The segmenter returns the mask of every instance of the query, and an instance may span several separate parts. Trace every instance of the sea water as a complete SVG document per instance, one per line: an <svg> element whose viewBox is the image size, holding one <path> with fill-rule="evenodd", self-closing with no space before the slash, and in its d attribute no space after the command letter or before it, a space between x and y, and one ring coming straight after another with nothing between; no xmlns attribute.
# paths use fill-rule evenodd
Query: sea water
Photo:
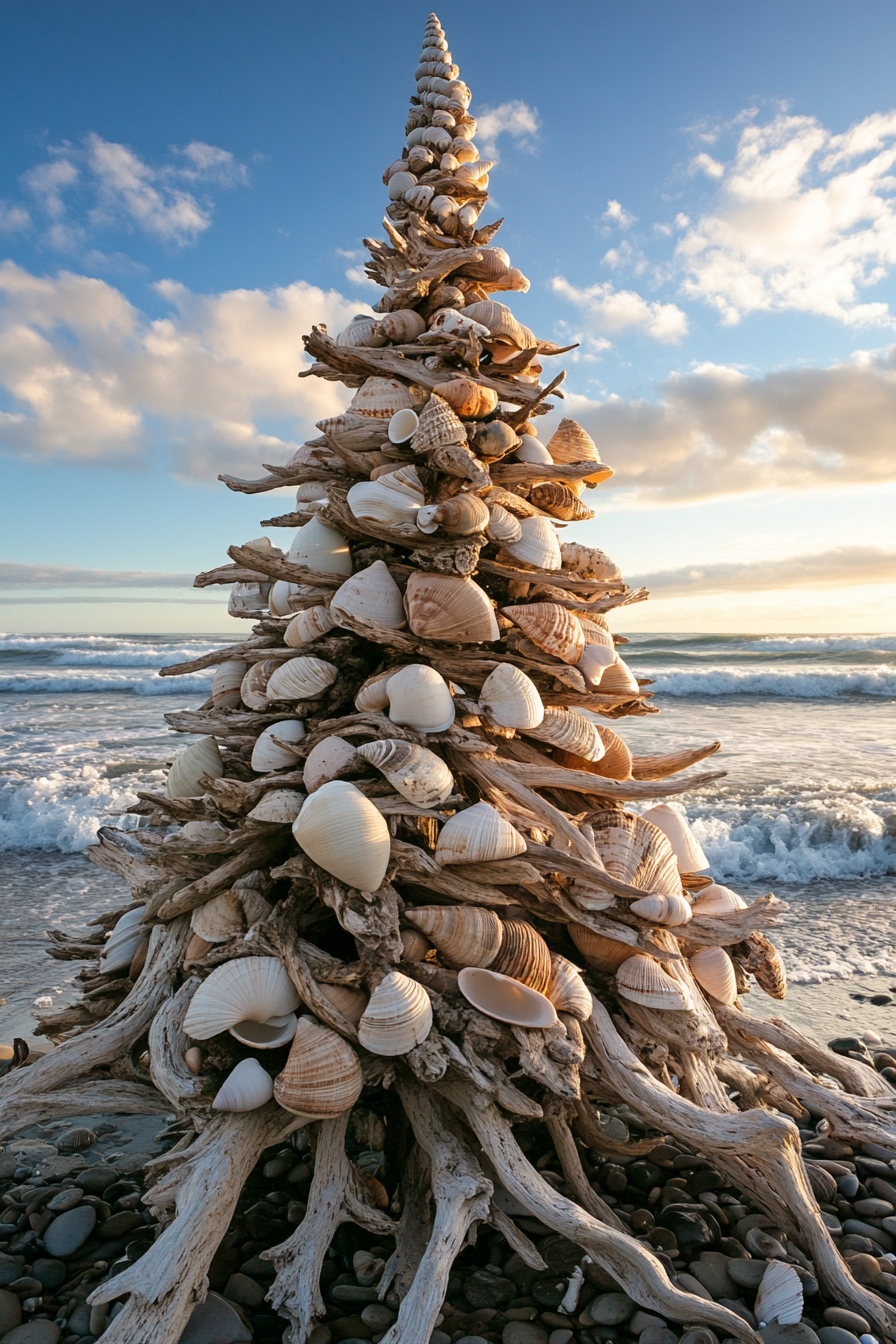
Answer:
<svg viewBox="0 0 896 1344"><path fill-rule="evenodd" d="M746 1002L761 1016L785 1015L820 1038L870 1028L896 1047L896 1006L871 1007L867 997L896 987L896 713L896 635L743 637L641 634L620 650L639 678L651 678L655 714L612 721L635 754L657 753L720 740L723 747L691 772L726 774L669 801L687 815L709 859L714 877L752 899L771 890L789 906L772 938L784 955L792 988L783 1009L755 989ZM177 678L160 678L159 669L233 642L233 634L194 640L159 636L0 636L0 837L2 944L0 948L0 1038L31 1037L37 1000L59 1007L74 1000L73 978L82 963L50 960L43 930L54 926L71 933L128 898L120 879L87 863L84 854L101 824L134 827L138 820L125 812L140 790L161 791L172 754L194 740L167 727L165 711L198 706L210 693L212 669Z"/></svg>

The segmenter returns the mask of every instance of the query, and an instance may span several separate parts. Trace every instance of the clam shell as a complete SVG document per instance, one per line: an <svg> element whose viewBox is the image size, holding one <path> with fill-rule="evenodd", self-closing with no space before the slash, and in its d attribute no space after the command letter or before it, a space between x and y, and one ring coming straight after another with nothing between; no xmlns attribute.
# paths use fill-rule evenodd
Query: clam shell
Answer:
<svg viewBox="0 0 896 1344"><path fill-rule="evenodd" d="M266 793L262 799L248 814L249 819L274 824L292 824L298 815L304 798L303 794L294 789L274 789Z"/></svg>
<svg viewBox="0 0 896 1344"><path fill-rule="evenodd" d="M602 693L624 693L639 694L640 688L637 681L627 664L616 655L615 660L605 667L599 683Z"/></svg>
<svg viewBox="0 0 896 1344"><path fill-rule="evenodd" d="M401 795L418 806L426 808L436 808L447 799L454 787L453 775L447 765L434 753L421 746L397 739L382 739L359 746L357 754L379 770Z"/></svg>
<svg viewBox="0 0 896 1344"><path fill-rule="evenodd" d="M579 878L573 884L571 893L576 904L584 910L597 912L607 909L615 903L615 896L603 888L590 882L586 879Z"/></svg>
<svg viewBox="0 0 896 1344"><path fill-rule="evenodd" d="M299 530L290 546L288 556L290 561L320 572L340 574L347 576L352 573L352 563L347 541L341 533L325 524L317 518L313 518Z"/></svg>
<svg viewBox="0 0 896 1344"><path fill-rule="evenodd" d="M425 989L415 981L396 971L391 971L373 992L358 1029L360 1042L364 1047L381 1056L392 1057L405 1054L426 1039L432 1027L432 1007Z"/></svg>
<svg viewBox="0 0 896 1344"><path fill-rule="evenodd" d="M421 732L443 732L454 722L455 710L451 693L443 677L430 666L410 664L389 676L386 686L389 708L389 718L398 725L411 727Z"/></svg>
<svg viewBox="0 0 896 1344"><path fill-rule="evenodd" d="M416 513L420 503L419 497L410 499L401 493L387 487L384 483L385 477L374 481L361 481L352 486L348 492L347 501L353 516L361 521L365 519L389 525L407 524L410 528L415 525Z"/></svg>
<svg viewBox="0 0 896 1344"><path fill-rule="evenodd" d="M666 803L654 806L643 813L643 817L663 832L667 837L680 871L697 874L708 870L709 862L686 819Z"/></svg>
<svg viewBox="0 0 896 1344"><path fill-rule="evenodd" d="M746 908L747 902L738 894L728 887L716 883L712 883L699 892L692 905L692 913L694 917L703 916L713 917Z"/></svg>
<svg viewBox="0 0 896 1344"><path fill-rule="evenodd" d="M536 506L555 517L568 521L585 521L594 517L594 512L581 502L573 490L561 482L544 482L533 487L530 493L531 500Z"/></svg>
<svg viewBox="0 0 896 1344"><path fill-rule="evenodd" d="M269 600L269 611L272 616L287 616L291 614L291 609L288 604L290 597L296 595L299 590L299 585L283 580L278 580L271 586Z"/></svg>
<svg viewBox="0 0 896 1344"><path fill-rule="evenodd" d="M377 329L378 325L376 318L362 314L355 316L344 330L337 335L336 344L341 346L358 347L375 347L385 345L387 338L379 333Z"/></svg>
<svg viewBox="0 0 896 1344"><path fill-rule="evenodd" d="M776 1322L782 1326L797 1324L802 1318L804 1302L803 1284L795 1268L779 1260L772 1260L767 1262L755 1301L754 1312L760 1329Z"/></svg>
<svg viewBox="0 0 896 1344"><path fill-rule="evenodd" d="M345 884L358 890L373 892L382 884L389 861L391 844L388 825L380 812L358 789L348 782L334 780L324 784L306 800L292 830L298 845L316 864Z"/></svg>
<svg viewBox="0 0 896 1344"><path fill-rule="evenodd" d="M378 560L367 568L357 573L345 581L331 599L330 614L337 624L344 624L347 617L370 621L387 628L400 629L406 624L401 592L384 561Z"/></svg>
<svg viewBox="0 0 896 1344"><path fill-rule="evenodd" d="M648 893L681 895L682 889L678 868L670 845L665 835L643 817L624 812L609 811L596 816L592 822L594 845L610 875Z"/></svg>
<svg viewBox="0 0 896 1344"><path fill-rule="evenodd" d="M220 664L214 674L212 686L212 698L216 707L227 708L234 708L240 705L240 685L249 665L241 660L226 660Z"/></svg>
<svg viewBox="0 0 896 1344"><path fill-rule="evenodd" d="M563 419L549 441L547 447L554 462L563 463L591 461L600 462L600 456L594 441L578 423L571 419ZM600 480L605 473L599 472L586 480Z"/></svg>
<svg viewBox="0 0 896 1344"><path fill-rule="evenodd" d="M513 559L523 564L537 569L554 570L561 568L560 548L554 528L549 520L540 516L533 516L520 519L521 534L519 540L504 542L504 548Z"/></svg>
<svg viewBox="0 0 896 1344"><path fill-rule="evenodd" d="M461 643L479 643L497 640L500 634L492 604L486 593L471 579L452 575L415 571L408 580L404 601L411 632L425 638Z"/></svg>
<svg viewBox="0 0 896 1344"><path fill-rule="evenodd" d="M390 176L388 183L388 192L391 201L399 201L403 199L406 193L414 189L417 185L417 181L412 173L405 171L400 171Z"/></svg>
<svg viewBox="0 0 896 1344"><path fill-rule="evenodd" d="M456 496L442 503L424 507L419 509L416 518L416 524L419 530L427 534L433 533L439 528L451 535L469 535L483 531L488 526L490 519L488 506L476 495L465 493Z"/></svg>
<svg viewBox="0 0 896 1344"><path fill-rule="evenodd" d="M278 661L273 659L264 659L251 665L242 680L240 693L242 702L247 708L257 711L265 710L267 704L266 688L269 678L279 665Z"/></svg>
<svg viewBox="0 0 896 1344"><path fill-rule="evenodd" d="M411 464L403 465L392 463L389 470L377 478L382 486L396 492L405 499L419 507L423 501L424 489L415 466Z"/></svg>
<svg viewBox="0 0 896 1344"><path fill-rule="evenodd" d="M737 985L733 962L722 947L706 947L689 958L690 970L698 984L717 1001L730 1006L737 1001Z"/></svg>
<svg viewBox="0 0 896 1344"><path fill-rule="evenodd" d="M205 1040L243 1021L266 1022L269 1018L283 1016L294 1012L300 1001L286 970L280 961L270 957L249 957L232 960L218 967L199 985L190 1002L184 1020L184 1031L195 1040Z"/></svg>
<svg viewBox="0 0 896 1344"><path fill-rule="evenodd" d="M546 447L542 444L533 435L524 435L516 452L517 461L540 464L552 463L552 459Z"/></svg>
<svg viewBox="0 0 896 1344"><path fill-rule="evenodd" d="M494 911L481 907L467 906L423 906L405 909L405 917L419 929L446 960L454 966L490 966L500 950L504 927Z"/></svg>
<svg viewBox="0 0 896 1344"><path fill-rule="evenodd" d="M467 440L466 430L454 410L440 395L433 393L420 414L418 427L411 440L411 447L415 453L421 454L442 446L466 444Z"/></svg>
<svg viewBox="0 0 896 1344"><path fill-rule="evenodd" d="M478 1010L498 1020L528 1029L548 1028L557 1021L556 1013L549 999L537 991L519 981L487 969L470 967L462 969L458 976L458 985L465 998Z"/></svg>
<svg viewBox="0 0 896 1344"><path fill-rule="evenodd" d="M442 827L434 856L440 864L485 862L498 859L510 858L525 852L527 847L524 837L489 804L480 802L455 815Z"/></svg>
<svg viewBox="0 0 896 1344"><path fill-rule="evenodd" d="M551 958L551 973L550 982L546 993L557 1012L566 1012L582 1021L588 1020L592 1013L592 999L591 992L582 979L578 969L564 957L555 954Z"/></svg>
<svg viewBox="0 0 896 1344"><path fill-rule="evenodd" d="M314 1119L326 1119L341 1114L352 1106L363 1088L363 1075L359 1059L350 1045L334 1031L304 1017L299 1020L287 1061L283 1069L274 1081L274 1098L286 1111Z"/></svg>
<svg viewBox="0 0 896 1344"><path fill-rule="evenodd" d="M221 893L204 904L195 908L191 914L190 926L193 931L210 944L224 942L244 932L246 927L243 911L238 892L232 890Z"/></svg>
<svg viewBox="0 0 896 1344"><path fill-rule="evenodd" d="M382 316L377 323L378 332L388 340L397 343L411 343L426 329L426 323L420 314L413 310L405 309L391 312Z"/></svg>
<svg viewBox="0 0 896 1344"><path fill-rule="evenodd" d="M564 568L569 571L602 581L620 580L621 574L617 565L599 549L585 546L575 542L563 542L561 546L561 555Z"/></svg>
<svg viewBox="0 0 896 1344"><path fill-rule="evenodd" d="M489 508L489 521L486 529L489 540L506 546L507 542L511 542L519 540L521 536L521 526L520 521L501 506L493 503Z"/></svg>
<svg viewBox="0 0 896 1344"><path fill-rule="evenodd" d="M631 911L646 921L668 927L678 927L690 921L692 914L690 903L683 894L652 894L640 899L633 901L630 907Z"/></svg>
<svg viewBox="0 0 896 1344"><path fill-rule="evenodd" d="M587 683L594 687L603 687L603 677L608 668L616 664L616 656L614 647L611 640L609 643L586 643L581 656L576 665L581 672Z"/></svg>
<svg viewBox="0 0 896 1344"><path fill-rule="evenodd" d="M591 720L573 710L545 706L543 721L539 724L524 730L526 735L560 748L585 761L596 761L602 759L606 749L598 728Z"/></svg>
<svg viewBox="0 0 896 1344"><path fill-rule="evenodd" d="M287 1044L293 1039L297 1028L297 1019L295 1013L291 1013L277 1017L273 1017L262 1023L247 1020L236 1024L229 1029L229 1034L242 1044L257 1049L275 1049Z"/></svg>
<svg viewBox="0 0 896 1344"><path fill-rule="evenodd" d="M501 663L489 674L482 686L479 699L480 708L497 724L503 727L524 730L535 728L543 721L545 710L536 686L526 674L511 664Z"/></svg>
<svg viewBox="0 0 896 1344"><path fill-rule="evenodd" d="M595 725L605 749L603 755L591 760L583 759L567 750L557 749L554 754L555 762L568 768L589 771L611 779L623 780L632 779L632 754L620 736L610 729L599 725Z"/></svg>
<svg viewBox="0 0 896 1344"><path fill-rule="evenodd" d="M400 934L403 950L403 960L410 961L422 961L431 949L431 944L423 935L415 929L403 929Z"/></svg>
<svg viewBox="0 0 896 1344"><path fill-rule="evenodd" d="M490 965L493 971L520 981L542 994L547 991L551 978L551 954L544 940L532 926L525 921L504 920L501 947Z"/></svg>
<svg viewBox="0 0 896 1344"><path fill-rule="evenodd" d="M242 1112L257 1109L272 1099L274 1091L273 1080L256 1059L248 1058L238 1063L225 1080L211 1104L214 1109L219 1111Z"/></svg>
<svg viewBox="0 0 896 1344"><path fill-rule="evenodd" d="M287 700L305 700L314 699L336 680L339 674L336 667L317 658L300 656L280 664L269 678L266 690L268 701Z"/></svg>
<svg viewBox="0 0 896 1344"><path fill-rule="evenodd" d="M398 410L414 408L414 400L406 386L396 379L373 376L367 379L363 385L355 393L349 407L350 412L379 420L389 420ZM416 186L416 181L409 173L407 187ZM390 188L390 195L393 184L397 179L393 178ZM398 178L405 176L399 173Z"/></svg>
<svg viewBox="0 0 896 1344"><path fill-rule="evenodd" d="M574 665L579 661L585 646L585 638L581 623L575 614L556 604L547 602L539 602L526 605L504 607L501 612L515 623L537 647L568 664Z"/></svg>
<svg viewBox="0 0 896 1344"><path fill-rule="evenodd" d="M297 754L290 749L289 743L298 743L305 735L304 726L300 720L293 719L280 721L267 726L256 740L251 757L251 768L258 773L266 773L295 766Z"/></svg>
<svg viewBox="0 0 896 1344"><path fill-rule="evenodd" d="M172 839L182 839L198 841L202 843L215 843L219 841L228 839L231 833L218 821L196 820L184 824L180 831L166 837L165 843Z"/></svg>
<svg viewBox="0 0 896 1344"><path fill-rule="evenodd" d="M325 482L319 481L308 481L298 485L296 489L296 505L317 503L328 499L328 490Z"/></svg>
<svg viewBox="0 0 896 1344"><path fill-rule="evenodd" d="M664 1011L675 1011L686 1010L692 1006L679 983L664 971L661 965L652 958L636 952L624 961L616 972L616 988L621 997L648 1008Z"/></svg>
<svg viewBox="0 0 896 1344"><path fill-rule="evenodd" d="M190 797L200 797L205 792L199 780L204 776L216 779L224 776L224 764L214 737L203 737L175 756L167 778L167 794L169 798Z"/></svg>
<svg viewBox="0 0 896 1344"><path fill-rule="evenodd" d="M323 605L299 611L289 623L284 633L284 641L287 646L297 648L306 643L310 643L328 633L337 625Z"/></svg>
<svg viewBox="0 0 896 1344"><path fill-rule="evenodd" d="M117 922L100 955L100 969L104 974L129 967L134 956L144 939L145 931L140 925L145 912L145 906L141 905L123 915Z"/></svg>
<svg viewBox="0 0 896 1344"><path fill-rule="evenodd" d="M507 306L491 300L466 305L464 312L476 321L487 327L493 338L490 347L501 344L506 350L499 352L505 359L522 350L537 347L538 342L532 331L520 324Z"/></svg>
<svg viewBox="0 0 896 1344"><path fill-rule="evenodd" d="M498 402L498 394L492 389L481 385L471 378L458 377L439 384L438 390L439 394L459 416L474 419L484 418L496 410ZM469 309L465 309L465 316L470 316Z"/></svg>
<svg viewBox="0 0 896 1344"><path fill-rule="evenodd" d="M386 686L388 681L395 673L395 668L388 668L370 677L362 684L355 699L355 707L360 711L378 711L388 707L389 701Z"/></svg>
<svg viewBox="0 0 896 1344"><path fill-rule="evenodd" d="M303 769L303 783L308 793L313 794L324 784L336 778L341 772L355 761L357 753L352 745L341 737L329 736L314 745L307 757Z"/></svg>
<svg viewBox="0 0 896 1344"><path fill-rule="evenodd" d="M368 1001L367 994L356 988L336 984L318 983L318 989L324 998L328 1000L347 1020L357 1027L366 1008Z"/></svg>
<svg viewBox="0 0 896 1344"><path fill-rule="evenodd" d="M588 964L601 972L612 973L634 954L632 945L596 933L585 925L571 923L567 926L569 934L577 949Z"/></svg>
<svg viewBox="0 0 896 1344"><path fill-rule="evenodd" d="M388 429L388 438L392 443L401 444L409 441L413 436L419 425L419 418L413 410L404 409L397 412L390 418Z"/></svg>

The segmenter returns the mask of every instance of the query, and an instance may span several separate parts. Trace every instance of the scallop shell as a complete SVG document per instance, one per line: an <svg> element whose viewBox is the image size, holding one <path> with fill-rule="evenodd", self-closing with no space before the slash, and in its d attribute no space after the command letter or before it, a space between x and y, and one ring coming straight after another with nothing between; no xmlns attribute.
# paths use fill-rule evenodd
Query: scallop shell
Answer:
<svg viewBox="0 0 896 1344"><path fill-rule="evenodd" d="M300 720L293 719L279 721L266 727L256 740L251 757L251 768L255 771L263 774L295 766L297 753L290 750L289 743L298 743L305 735L304 725Z"/></svg>
<svg viewBox="0 0 896 1344"><path fill-rule="evenodd" d="M141 905L123 914L115 925L100 954L100 968L103 974L128 967L145 936L145 931L140 925L146 911L145 906Z"/></svg>
<svg viewBox="0 0 896 1344"><path fill-rule="evenodd" d="M274 1082L274 1098L286 1111L318 1120L334 1117L349 1109L360 1095L363 1085L363 1075L359 1059L350 1045L334 1031L303 1016L298 1025L286 1064Z"/></svg>
<svg viewBox="0 0 896 1344"><path fill-rule="evenodd" d="M298 815L305 795L294 789L275 789L267 792L259 803L247 814L251 820L273 824L292 824Z"/></svg>
<svg viewBox="0 0 896 1344"><path fill-rule="evenodd" d="M592 822L594 844L608 873L618 879L654 895L682 895L682 888L675 857L666 836L643 817L624 812L612 811L597 815Z"/></svg>
<svg viewBox="0 0 896 1344"><path fill-rule="evenodd" d="M509 542L519 541L521 534L521 522L497 503L489 506L489 520L486 530L490 541L505 545Z"/></svg>
<svg viewBox="0 0 896 1344"><path fill-rule="evenodd" d="M440 395L433 393L420 414L418 427L411 440L411 446L414 452L420 454L445 446L466 444L467 440L466 430L456 413Z"/></svg>
<svg viewBox="0 0 896 1344"><path fill-rule="evenodd" d="M309 522L299 529L289 549L289 561L320 572L348 575L352 574L352 563L347 541L341 533L325 524L316 518L312 518Z"/></svg>
<svg viewBox="0 0 896 1344"><path fill-rule="evenodd" d="M669 927L678 927L690 921L692 913L690 904L684 894L652 894L632 902L630 908L632 912L647 921Z"/></svg>
<svg viewBox="0 0 896 1344"><path fill-rule="evenodd" d="M638 683L631 670L625 662L617 654L613 661L606 666L600 679L601 693L620 694L630 693L634 695L638 694L640 690Z"/></svg>
<svg viewBox="0 0 896 1344"><path fill-rule="evenodd" d="M402 444L411 440L419 425L419 417L413 410L406 408L395 413L390 419L387 433L390 441L395 444Z"/></svg>
<svg viewBox="0 0 896 1344"><path fill-rule="evenodd" d="M362 712L379 711L387 708L389 703L386 687L388 681L395 673L395 669L390 667L366 679L360 688L355 698L355 708Z"/></svg>
<svg viewBox="0 0 896 1344"><path fill-rule="evenodd" d="M599 761L605 753L605 745L597 726L589 719L574 710L546 707L542 722L532 728L524 730L528 736L560 748L587 762Z"/></svg>
<svg viewBox="0 0 896 1344"><path fill-rule="evenodd" d="M361 891L374 891L382 884L389 861L391 844L388 826L382 814L358 789L348 782L334 780L323 784L305 803L292 829L299 847L319 866L347 885Z"/></svg>
<svg viewBox="0 0 896 1344"><path fill-rule="evenodd" d="M248 1058L238 1063L225 1080L212 1102L212 1108L219 1111L234 1112L242 1112L256 1109L270 1101L274 1093L273 1080L256 1059Z"/></svg>
<svg viewBox="0 0 896 1344"><path fill-rule="evenodd" d="M344 624L347 617L373 622L386 628L401 629L406 623L401 592L384 561L379 560L346 580L331 598L330 614L337 624Z"/></svg>
<svg viewBox="0 0 896 1344"><path fill-rule="evenodd" d="M452 725L455 715L454 703L447 683L435 669L424 665L409 664L388 678L386 686L389 708L389 719L400 726L412 727L421 732L442 732Z"/></svg>
<svg viewBox="0 0 896 1344"><path fill-rule="evenodd" d="M284 632L284 641L287 646L296 648L320 638L334 629L336 624L326 607L321 605L298 612L290 621Z"/></svg>
<svg viewBox="0 0 896 1344"><path fill-rule="evenodd" d="M318 989L323 997L330 1003L350 1022L357 1028L368 1002L367 994L356 988L336 984L318 983Z"/></svg>
<svg viewBox="0 0 896 1344"><path fill-rule="evenodd" d="M321 786L337 777L341 772L355 761L357 753L350 743L341 737L329 736L316 743L307 756L303 769L303 783L309 794L315 793Z"/></svg>
<svg viewBox="0 0 896 1344"><path fill-rule="evenodd" d="M772 1260L767 1262L755 1301L754 1313L761 1329L775 1322L782 1326L798 1324L803 1316L804 1296L803 1284L795 1268L779 1260Z"/></svg>
<svg viewBox="0 0 896 1344"><path fill-rule="evenodd" d="M527 847L524 837L490 804L479 802L449 819L442 828L435 851L435 858L440 864L485 862L493 860L510 858L525 852Z"/></svg>
<svg viewBox="0 0 896 1344"><path fill-rule="evenodd" d="M419 530L427 534L433 533L439 528L450 535L466 536L483 531L488 526L490 518L488 506L476 495L463 493L439 504L421 507L416 515L416 524Z"/></svg>
<svg viewBox="0 0 896 1344"><path fill-rule="evenodd" d="M405 309L391 312L382 316L377 323L378 333L394 343L411 343L426 330L426 324L422 316L414 310Z"/></svg>
<svg viewBox="0 0 896 1344"><path fill-rule="evenodd" d="M529 923L521 920L504 920L501 945L497 955L490 964L493 971L520 981L541 993L546 993L551 979L551 954L545 941Z"/></svg>
<svg viewBox="0 0 896 1344"><path fill-rule="evenodd" d="M716 1000L726 1005L733 1005L737 999L737 985L733 962L722 947L706 947L689 958L690 971L700 986Z"/></svg>
<svg viewBox="0 0 896 1344"><path fill-rule="evenodd" d="M283 1016L294 1012L300 1001L284 965L274 958L258 956L231 960L218 967L199 985L190 1002L184 1020L184 1031L195 1040L205 1040L243 1021L266 1022L269 1018Z"/></svg>
<svg viewBox="0 0 896 1344"><path fill-rule="evenodd" d="M728 887L715 883L711 883L699 892L692 905L692 913L694 917L703 916L713 917L730 913L737 910L746 908L747 902L738 894Z"/></svg>
<svg viewBox="0 0 896 1344"><path fill-rule="evenodd" d="M566 1012L582 1021L588 1020L592 1013L592 995L576 967L565 958L556 954L551 957L551 973L550 982L546 993L557 1012Z"/></svg>
<svg viewBox="0 0 896 1344"><path fill-rule="evenodd" d="M384 483L384 477L374 481L361 481L352 486L348 492L347 501L353 516L360 520L369 520L388 525L404 525L415 526L416 514L420 504L419 498L409 499L401 492L388 488Z"/></svg>
<svg viewBox="0 0 896 1344"><path fill-rule="evenodd" d="M663 970L662 966L652 958L640 953L636 953L624 961L616 972L616 988L621 997L645 1007L663 1011L678 1011L690 1009L691 1005L681 985Z"/></svg>
<svg viewBox="0 0 896 1344"><path fill-rule="evenodd" d="M288 700L309 700L317 697L336 680L339 674L336 667L317 658L299 656L281 664L268 680L267 689L267 701Z"/></svg>
<svg viewBox="0 0 896 1344"><path fill-rule="evenodd" d="M367 379L363 385L355 393L349 407L350 412L379 420L389 420L398 410L414 408L414 399L405 385L394 378L386 378L374 376ZM406 184L410 187L416 186L416 181L412 179Z"/></svg>
<svg viewBox="0 0 896 1344"><path fill-rule="evenodd" d="M589 461L600 462L600 456L594 441L578 423L571 419L563 419L549 441L547 448L554 462L561 463L575 463ZM591 481L600 481L606 474L602 471L584 479Z"/></svg>
<svg viewBox="0 0 896 1344"><path fill-rule="evenodd" d="M410 961L422 961L430 950L432 945L417 929L402 929L400 933L403 951L403 960Z"/></svg>
<svg viewBox="0 0 896 1344"><path fill-rule="evenodd" d="M454 787L453 775L447 765L434 753L421 746L397 739L382 739L359 746L357 754L379 770L401 795L419 807L436 808L447 799Z"/></svg>
<svg viewBox="0 0 896 1344"><path fill-rule="evenodd" d="M496 411L499 395L492 389L481 385L471 378L458 377L439 384L438 393L454 410L458 416L473 419L482 419ZM469 310L465 309L465 315L469 315Z"/></svg>
<svg viewBox="0 0 896 1344"><path fill-rule="evenodd" d="M519 981L487 969L471 967L462 969L458 976L458 986L466 999L481 1012L498 1020L529 1029L548 1028L556 1023L558 1017L550 1000L537 991Z"/></svg>
<svg viewBox="0 0 896 1344"><path fill-rule="evenodd" d="M649 809L642 814L644 818L660 829L667 837L677 862L680 871L697 874L708 870L709 863L700 845L685 818L667 804L659 804Z"/></svg>
<svg viewBox="0 0 896 1344"><path fill-rule="evenodd" d="M212 700L217 708L234 708L240 705L240 685L249 665L243 661L235 660L226 660L219 665L214 674L212 685Z"/></svg>
<svg viewBox="0 0 896 1344"><path fill-rule="evenodd" d="M426 1039L432 1027L432 1007L425 989L415 981L396 971L391 971L374 991L359 1025L359 1039L362 1045L377 1055L391 1057L405 1054Z"/></svg>
<svg viewBox="0 0 896 1344"><path fill-rule="evenodd" d="M540 516L534 516L521 519L521 534L519 540L504 543L504 548L513 559L523 564L537 569L554 570L561 568L560 548L554 528L549 520Z"/></svg>
<svg viewBox="0 0 896 1344"><path fill-rule="evenodd" d="M494 911L481 907L467 906L422 906L405 910L405 917L423 933L449 963L457 967L491 965L500 950L504 927Z"/></svg>
<svg viewBox="0 0 896 1344"><path fill-rule="evenodd" d="M533 604L506 607L502 608L502 613L515 623L537 647L566 663L573 665L578 662L585 646L585 638L581 623L575 614L556 604L547 602L538 602Z"/></svg>
<svg viewBox="0 0 896 1344"><path fill-rule="evenodd" d="M336 344L340 346L359 347L375 347L385 345L387 338L377 331L377 319L367 315L361 314L355 316L346 328L336 336Z"/></svg>
<svg viewBox="0 0 896 1344"><path fill-rule="evenodd" d="M516 452L516 459L521 462L525 462L537 464L547 464L552 463L552 459L546 448L538 439L531 435L524 435Z"/></svg>
<svg viewBox="0 0 896 1344"><path fill-rule="evenodd" d="M194 909L191 916L190 928L207 942L211 944L228 941L232 937L242 934L246 927L243 911L238 892L231 890L222 893Z"/></svg>
<svg viewBox="0 0 896 1344"><path fill-rule="evenodd" d="M586 926L576 923L571 923L567 926L570 937L586 962L595 969L605 973L615 972L619 966L634 954L634 949L630 944L596 933Z"/></svg>
<svg viewBox="0 0 896 1344"><path fill-rule="evenodd" d="M264 659L251 665L242 680L240 692L242 702L247 708L257 711L265 710L267 704L266 688L269 678L279 665L279 661L274 659Z"/></svg>
<svg viewBox="0 0 896 1344"><path fill-rule="evenodd" d="M563 542L561 546L561 555L564 569L586 577L602 581L613 581L621 578L621 573L617 565L599 549L589 547L573 542Z"/></svg>
<svg viewBox="0 0 896 1344"><path fill-rule="evenodd" d="M581 502L573 490L561 482L544 482L533 487L530 493L530 498L535 505L555 517L571 522L588 520L594 517L594 512Z"/></svg>
<svg viewBox="0 0 896 1344"><path fill-rule="evenodd" d="M475 643L490 642L501 638L492 604L486 593L472 579L429 572L414 571L408 580L404 601L412 633L425 638L460 643Z"/></svg>
<svg viewBox="0 0 896 1344"><path fill-rule="evenodd" d="M171 798L203 796L204 790L200 782L204 776L216 779L224 776L224 765L216 740L212 737L203 737L175 756L167 778L167 796Z"/></svg>
<svg viewBox="0 0 896 1344"><path fill-rule="evenodd" d="M487 677L480 691L479 707L494 723L506 728L525 730L536 727L543 721L545 710L536 686L526 674L511 664L501 663Z"/></svg>

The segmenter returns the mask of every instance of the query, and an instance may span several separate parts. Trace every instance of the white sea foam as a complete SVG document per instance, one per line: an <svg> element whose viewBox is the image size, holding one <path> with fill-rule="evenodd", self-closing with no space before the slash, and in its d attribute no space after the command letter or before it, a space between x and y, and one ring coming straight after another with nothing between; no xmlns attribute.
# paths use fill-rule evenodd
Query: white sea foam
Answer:
<svg viewBox="0 0 896 1344"><path fill-rule="evenodd" d="M213 671L202 671L175 678L160 678L155 672L148 669L145 675L95 671L80 673L75 670L57 673L42 668L18 672L0 676L0 693L35 694L74 694L90 692L130 692L144 696L175 695L192 696L199 692L211 693Z"/></svg>
<svg viewBox="0 0 896 1344"><path fill-rule="evenodd" d="M74 852L83 850L95 841L98 827L110 823L130 829L136 825L136 818L118 815L138 800L131 781L109 780L96 767L85 765L78 771L55 771L31 780L8 780L0 791L0 850L20 849ZM143 773L136 787L159 789L163 783L162 771Z"/></svg>
<svg viewBox="0 0 896 1344"><path fill-rule="evenodd" d="M811 668L774 665L767 667L726 666L722 665L694 667L653 667L639 662L635 668L637 674L654 679L653 693L660 695L681 696L717 696L743 694L803 699L832 698L858 695L873 696L896 696L896 665L888 664L873 666L818 666Z"/></svg>
<svg viewBox="0 0 896 1344"><path fill-rule="evenodd" d="M795 636L769 636L743 642L743 648L764 652L820 653L874 651L889 652L896 651L896 635L870 634L866 635Z"/></svg>

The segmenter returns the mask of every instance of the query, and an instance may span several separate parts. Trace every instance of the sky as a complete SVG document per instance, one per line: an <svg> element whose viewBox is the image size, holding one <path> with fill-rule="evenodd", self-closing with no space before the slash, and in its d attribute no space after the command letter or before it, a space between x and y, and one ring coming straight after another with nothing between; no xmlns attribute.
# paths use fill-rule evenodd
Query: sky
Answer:
<svg viewBox="0 0 896 1344"><path fill-rule="evenodd" d="M585 425L616 475L585 497L597 516L565 535L602 548L653 597L616 619L620 630L867 632L896 629L896 90L892 78L896 10L888 0L676 4L519 0L515 5L457 0L441 17L479 124L475 143L494 164L484 222L506 217L496 241L532 282L528 293L510 296L515 314L541 337L579 348L544 367L567 370L564 396L540 437L566 413ZM365 4L155 0L154 5L36 0L0 8L0 628L18 632L230 632L225 589L192 590L192 575L226 561L226 546L260 535L259 519L288 510L285 494L248 497L225 490L217 473L258 476L261 462L282 462L352 395L338 385L305 378L301 336L322 321L333 333L380 295L364 274L364 236L382 236L383 170L399 154L428 5L399 0L378 9Z"/></svg>

